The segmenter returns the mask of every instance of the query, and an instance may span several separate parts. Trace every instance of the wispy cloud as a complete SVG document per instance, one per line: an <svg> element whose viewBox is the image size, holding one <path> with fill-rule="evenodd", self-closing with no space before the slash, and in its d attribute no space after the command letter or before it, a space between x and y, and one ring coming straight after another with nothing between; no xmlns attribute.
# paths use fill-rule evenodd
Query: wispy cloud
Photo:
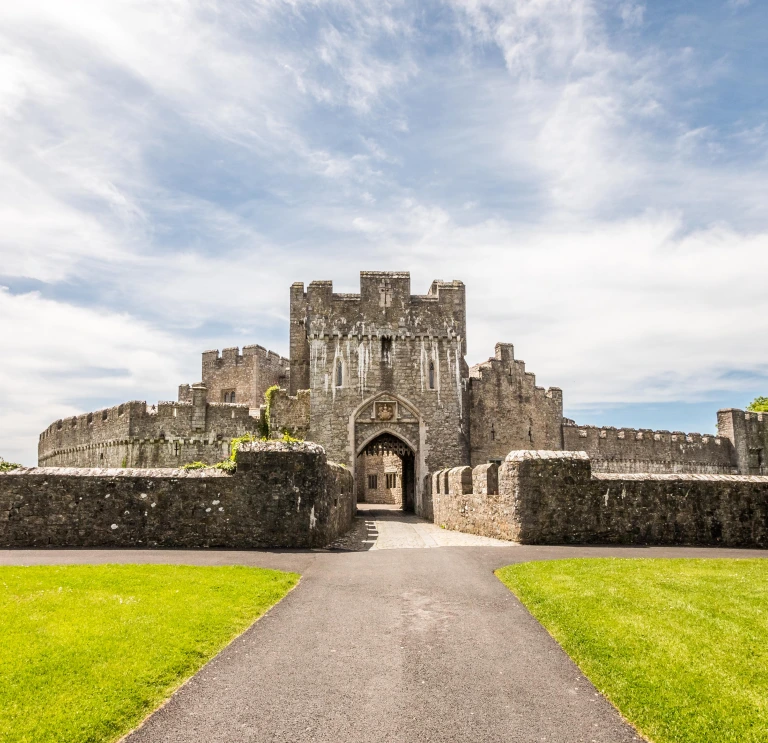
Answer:
<svg viewBox="0 0 768 743"><path fill-rule="evenodd" d="M632 0L610 5L596 0L472 0L468 2L262 2L175 0L159 3L32 0L0 7L0 285L0 319L14 331L0 367L0 454L33 462L36 433L55 418L126 397L154 399L197 377L199 349L257 341L287 352L287 287L292 281L333 278L340 290L355 290L359 269L411 269L416 292L438 276L466 280L470 305L470 362L486 357L497 339L511 340L543 383L563 386L568 406L706 399L713 391L740 399L763 380L766 301L757 277L765 275L768 250L768 135L757 66L765 61L765 10L742 2L696 8L695 15Z"/></svg>

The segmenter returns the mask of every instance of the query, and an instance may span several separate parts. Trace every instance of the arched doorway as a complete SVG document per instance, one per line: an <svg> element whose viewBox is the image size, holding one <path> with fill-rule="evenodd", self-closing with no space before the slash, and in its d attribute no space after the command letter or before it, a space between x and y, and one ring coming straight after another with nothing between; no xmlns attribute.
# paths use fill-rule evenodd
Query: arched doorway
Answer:
<svg viewBox="0 0 768 743"><path fill-rule="evenodd" d="M355 471L357 483L357 502L385 504L400 506L403 510L410 511L414 510L415 491L415 455L413 450L404 440L389 432L382 432L364 446L358 455Z"/></svg>

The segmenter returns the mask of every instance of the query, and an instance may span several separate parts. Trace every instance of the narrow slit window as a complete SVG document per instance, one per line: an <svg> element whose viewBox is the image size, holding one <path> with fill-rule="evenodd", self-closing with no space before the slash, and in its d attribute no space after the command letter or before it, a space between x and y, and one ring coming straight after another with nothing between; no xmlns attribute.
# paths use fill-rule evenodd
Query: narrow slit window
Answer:
<svg viewBox="0 0 768 743"><path fill-rule="evenodd" d="M381 353L382 361L390 365L391 361L392 343L392 338L384 335L381 339Z"/></svg>
<svg viewBox="0 0 768 743"><path fill-rule="evenodd" d="M495 441L496 436L495 435L495 429L493 425L492 423L490 431L491 440L494 441Z"/></svg>
<svg viewBox="0 0 768 743"><path fill-rule="evenodd" d="M336 365L335 380L335 387L343 387L343 364L341 360L338 360Z"/></svg>
<svg viewBox="0 0 768 743"><path fill-rule="evenodd" d="M429 389L435 389L435 365L433 361L430 361L429 366L428 374L429 378Z"/></svg>

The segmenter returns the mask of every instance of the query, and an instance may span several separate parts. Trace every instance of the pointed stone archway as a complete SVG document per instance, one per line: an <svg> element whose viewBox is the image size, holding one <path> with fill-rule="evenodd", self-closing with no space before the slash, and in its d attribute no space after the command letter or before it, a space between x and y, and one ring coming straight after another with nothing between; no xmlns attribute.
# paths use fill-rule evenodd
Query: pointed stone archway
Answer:
<svg viewBox="0 0 768 743"><path fill-rule="evenodd" d="M425 424L417 408L406 399L396 394L385 391L372 396L361 403L352 413L349 420L349 444L357 499L361 502L367 500L364 486L368 483L362 481L360 468L366 460L361 458L374 455L395 457L401 461L399 466L382 467L381 475L396 474L404 510L420 512L421 498L421 478L425 468ZM385 498L399 496L390 492L380 502L394 502ZM381 490L392 490L385 487Z"/></svg>
<svg viewBox="0 0 768 743"><path fill-rule="evenodd" d="M357 457L356 467L358 502L394 505L400 507L404 511L413 511L415 506L415 456L411 446L394 434L384 430L367 443Z"/></svg>

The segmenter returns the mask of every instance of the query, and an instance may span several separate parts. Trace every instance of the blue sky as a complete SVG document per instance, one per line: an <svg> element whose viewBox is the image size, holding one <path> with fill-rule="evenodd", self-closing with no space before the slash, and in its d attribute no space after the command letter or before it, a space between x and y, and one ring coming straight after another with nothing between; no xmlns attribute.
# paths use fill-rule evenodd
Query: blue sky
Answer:
<svg viewBox="0 0 768 743"><path fill-rule="evenodd" d="M0 6L0 317L4 339L0 378L0 457L35 463L37 433L55 419L128 399L174 399L177 383L198 380L201 350L256 342L287 354L288 286L295 280L333 279L337 291L356 291L360 270L411 270L413 292L425 292L434 277L467 283L470 365L489 357L497 340L511 342L541 384L563 387L567 415L586 423L713 431L717 407L742 407L757 394L768 394L768 208L768 9L756 0L691 1L473 0L466 2L302 2L29 0Z"/></svg>

